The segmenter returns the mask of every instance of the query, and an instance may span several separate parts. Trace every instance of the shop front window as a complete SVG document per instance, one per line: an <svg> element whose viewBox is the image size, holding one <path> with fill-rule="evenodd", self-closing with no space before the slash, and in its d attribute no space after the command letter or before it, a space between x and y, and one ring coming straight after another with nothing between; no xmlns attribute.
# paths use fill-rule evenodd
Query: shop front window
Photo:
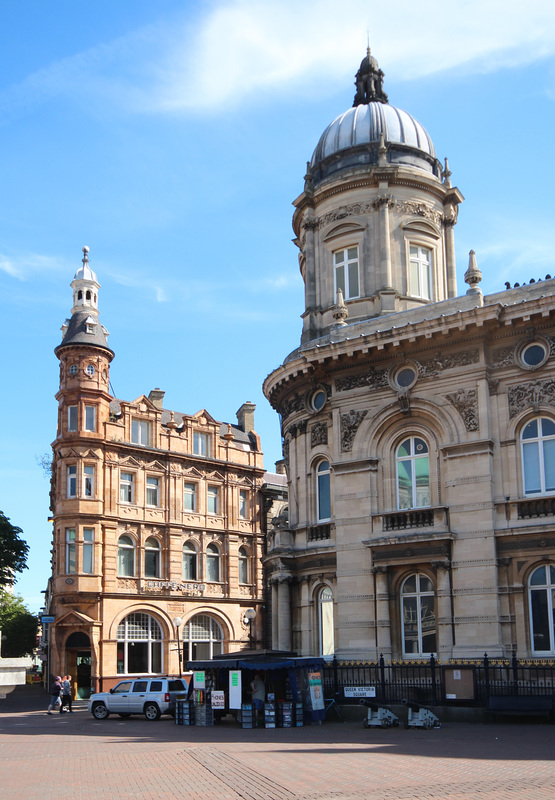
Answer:
<svg viewBox="0 0 555 800"><path fill-rule="evenodd" d="M146 613L136 612L129 615L117 626L117 674L160 674L162 670L162 631L160 626L154 618Z"/></svg>

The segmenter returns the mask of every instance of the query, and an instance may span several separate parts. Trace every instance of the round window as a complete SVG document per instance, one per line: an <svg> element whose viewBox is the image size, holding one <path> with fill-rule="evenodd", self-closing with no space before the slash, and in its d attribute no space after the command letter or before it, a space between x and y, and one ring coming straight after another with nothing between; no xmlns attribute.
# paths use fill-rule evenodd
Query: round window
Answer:
<svg viewBox="0 0 555 800"><path fill-rule="evenodd" d="M395 376L395 381L398 386L402 389L406 389L413 385L416 380L417 375L415 370L411 367L404 367L397 372Z"/></svg>
<svg viewBox="0 0 555 800"><path fill-rule="evenodd" d="M89 363L86 367L86 371L87 375L92 376L90 377L94 376L95 372L95 368L94 365L90 364Z"/></svg>
<svg viewBox="0 0 555 800"><path fill-rule="evenodd" d="M70 376L74 376L77 374L78 370L78 365L74 364L71 364L69 368L69 374Z"/></svg>
<svg viewBox="0 0 555 800"><path fill-rule="evenodd" d="M546 360L547 354L547 347L542 343L538 342L534 342L524 347L521 353L521 360L527 367L532 368L540 366Z"/></svg>
<svg viewBox="0 0 555 800"><path fill-rule="evenodd" d="M321 410L325 404L327 399L326 392L322 389L318 389L312 396L311 403L314 410L317 411Z"/></svg>

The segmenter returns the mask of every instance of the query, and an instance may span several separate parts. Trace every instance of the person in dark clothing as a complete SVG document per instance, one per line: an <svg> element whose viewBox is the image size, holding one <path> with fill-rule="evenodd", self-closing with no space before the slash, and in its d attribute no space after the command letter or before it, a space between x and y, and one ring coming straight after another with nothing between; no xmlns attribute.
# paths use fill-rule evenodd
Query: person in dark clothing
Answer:
<svg viewBox="0 0 555 800"><path fill-rule="evenodd" d="M57 676L51 686L51 697L47 712L50 716L52 713L52 711L55 707L59 699L62 688L61 681L61 677Z"/></svg>
<svg viewBox="0 0 555 800"><path fill-rule="evenodd" d="M62 689L61 700L60 713L64 713L63 712L67 706L70 713L73 713L72 707L71 688L71 675L66 675L63 679L61 685Z"/></svg>

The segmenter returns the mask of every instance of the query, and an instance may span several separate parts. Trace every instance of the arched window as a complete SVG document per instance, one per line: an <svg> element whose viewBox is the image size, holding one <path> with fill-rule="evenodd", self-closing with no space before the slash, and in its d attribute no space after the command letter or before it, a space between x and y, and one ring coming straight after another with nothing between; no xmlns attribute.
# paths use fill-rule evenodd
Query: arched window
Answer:
<svg viewBox="0 0 555 800"><path fill-rule="evenodd" d="M221 628L215 619L208 615L200 614L193 617L189 622L185 623L183 630L184 654L184 660L209 660L223 652L224 635Z"/></svg>
<svg viewBox="0 0 555 800"><path fill-rule="evenodd" d="M437 652L436 635L436 622L434 588L432 581L426 576L422 574L413 574L407 578L403 584L401 591L403 650L403 655L422 655Z"/></svg>
<svg viewBox="0 0 555 800"><path fill-rule="evenodd" d="M317 521L328 521L331 517L331 497L330 474L330 465L328 461L324 460L319 462L316 469L317 478L316 483L317 505Z"/></svg>
<svg viewBox="0 0 555 800"><path fill-rule="evenodd" d="M160 626L154 618L147 614L139 612L129 614L117 627L117 674L147 674L162 673L162 631Z"/></svg>
<svg viewBox="0 0 555 800"><path fill-rule="evenodd" d="M197 581L197 551L193 542L188 541L183 544L182 553L182 575L184 580L188 580Z"/></svg>
<svg viewBox="0 0 555 800"><path fill-rule="evenodd" d="M397 450L396 460L397 468L397 500L399 509L405 509L431 506L430 490L429 451L428 446L424 440L418 437L410 437L403 441Z"/></svg>
<svg viewBox="0 0 555 800"><path fill-rule="evenodd" d="M526 424L522 431L521 438L523 473L524 492L527 496L545 494L555 492L555 423L551 418L541 417L532 420Z"/></svg>
<svg viewBox="0 0 555 800"><path fill-rule="evenodd" d="M327 586L321 589L318 595L319 633L320 654L325 658L333 658L335 651L334 605L333 602L333 594L331 588Z"/></svg>
<svg viewBox="0 0 555 800"><path fill-rule="evenodd" d="M210 582L220 582L220 552L216 544L211 543L207 545L206 552L206 580Z"/></svg>
<svg viewBox="0 0 555 800"><path fill-rule="evenodd" d="M156 578L160 577L160 552L161 548L160 543L155 537L148 537L145 543L144 562L145 560L145 577L150 578Z"/></svg>
<svg viewBox="0 0 555 800"><path fill-rule="evenodd" d="M532 651L538 654L555 653L555 615L554 611L555 597L555 566L549 565L542 565L532 572L529 582L529 595L532 641Z"/></svg>
<svg viewBox="0 0 555 800"><path fill-rule="evenodd" d="M135 544L132 538L126 534L119 537L118 544L118 576L123 577L135 577Z"/></svg>
<svg viewBox="0 0 555 800"><path fill-rule="evenodd" d="M240 584L250 584L249 575L249 554L247 548L243 546L239 548L238 557L238 579Z"/></svg>

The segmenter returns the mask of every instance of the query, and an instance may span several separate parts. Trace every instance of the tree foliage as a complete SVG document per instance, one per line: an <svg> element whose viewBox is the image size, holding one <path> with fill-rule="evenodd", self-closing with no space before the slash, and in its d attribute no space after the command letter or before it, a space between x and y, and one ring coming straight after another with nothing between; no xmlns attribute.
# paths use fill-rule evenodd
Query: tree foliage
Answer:
<svg viewBox="0 0 555 800"><path fill-rule="evenodd" d="M27 556L29 548L28 543L19 537L23 533L22 529L11 524L9 519L0 511L0 587L5 586L11 586L15 580L15 573L20 572L27 567Z"/></svg>
<svg viewBox="0 0 555 800"><path fill-rule="evenodd" d="M38 618L29 612L20 596L14 595L10 592L0 588L0 629L2 638L1 655L6 658L18 658L32 653L36 645L36 638L38 627Z"/></svg>

